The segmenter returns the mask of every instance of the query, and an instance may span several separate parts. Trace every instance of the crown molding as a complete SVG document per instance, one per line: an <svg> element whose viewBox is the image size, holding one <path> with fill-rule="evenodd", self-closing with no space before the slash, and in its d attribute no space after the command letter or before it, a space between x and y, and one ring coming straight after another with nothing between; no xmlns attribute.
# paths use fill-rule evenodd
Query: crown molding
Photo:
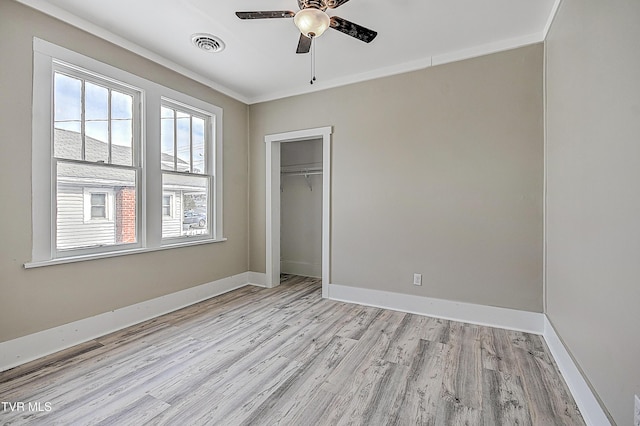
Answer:
<svg viewBox="0 0 640 426"><path fill-rule="evenodd" d="M137 44L130 41L50 3L37 0L15 0L20 3L74 26L161 65L232 98L249 105L281 99L289 97L308 94L324 90L419 70L442 64L450 63L517 48L537 43L544 41L561 1L556 0L548 20L543 31L525 36L484 44L461 50L434 55L403 63L375 69L365 72L319 82L312 87L304 87L272 92L256 96L246 96L197 73Z"/></svg>
<svg viewBox="0 0 640 426"><path fill-rule="evenodd" d="M306 94L366 81L410 72L428 68L434 66L460 61L503 51L510 50L529 45L544 42L544 33L536 33L525 36L481 45L470 48L448 53L431 56L387 67L380 68L357 74L315 83L312 87L291 89L249 98L248 103L253 104L271 101Z"/></svg>
<svg viewBox="0 0 640 426"><path fill-rule="evenodd" d="M176 63L160 55L75 15L63 9L49 3L38 0L16 0L16 1L29 7L89 33L105 40L178 73L195 81L205 85L223 94L246 104L249 104L249 99L245 96L234 91L225 86L218 83Z"/></svg>

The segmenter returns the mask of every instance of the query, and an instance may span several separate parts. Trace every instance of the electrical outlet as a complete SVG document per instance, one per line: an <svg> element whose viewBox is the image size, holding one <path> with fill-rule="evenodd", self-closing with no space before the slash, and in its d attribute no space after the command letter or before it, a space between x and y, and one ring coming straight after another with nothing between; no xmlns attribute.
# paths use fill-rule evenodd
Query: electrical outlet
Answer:
<svg viewBox="0 0 640 426"><path fill-rule="evenodd" d="M421 286L422 284L422 275L417 273L414 273L413 280L413 284L417 286Z"/></svg>
<svg viewBox="0 0 640 426"><path fill-rule="evenodd" d="M634 416L634 426L640 426L640 397L637 395L635 395L635 399Z"/></svg>

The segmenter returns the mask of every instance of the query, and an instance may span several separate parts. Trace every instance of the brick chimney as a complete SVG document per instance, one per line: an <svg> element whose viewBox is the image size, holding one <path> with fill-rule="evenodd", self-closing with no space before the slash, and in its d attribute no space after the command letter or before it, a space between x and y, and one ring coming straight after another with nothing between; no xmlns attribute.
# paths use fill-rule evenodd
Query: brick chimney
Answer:
<svg viewBox="0 0 640 426"><path fill-rule="evenodd" d="M131 187L121 187L119 191L116 194L116 243L136 243L136 198L135 188Z"/></svg>

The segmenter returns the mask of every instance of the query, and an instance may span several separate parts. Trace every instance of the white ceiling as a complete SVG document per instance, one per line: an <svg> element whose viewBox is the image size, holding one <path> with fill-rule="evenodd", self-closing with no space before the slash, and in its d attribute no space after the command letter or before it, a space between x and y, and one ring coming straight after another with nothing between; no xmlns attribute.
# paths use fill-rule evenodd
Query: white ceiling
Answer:
<svg viewBox="0 0 640 426"><path fill-rule="evenodd" d="M331 17L336 15L378 32L377 38L369 45L330 28L316 40L316 84L310 85L310 56L295 54L299 33L291 19L239 20L234 11L286 10L297 11L297 0L114 0L102 1L80 0L18 0L23 3L75 25L189 76L246 103L254 103L398 73L538 42L543 40L559 0L354 0L327 12ZM206 53L191 45L192 33L210 33L225 41L226 49L219 53Z"/></svg>

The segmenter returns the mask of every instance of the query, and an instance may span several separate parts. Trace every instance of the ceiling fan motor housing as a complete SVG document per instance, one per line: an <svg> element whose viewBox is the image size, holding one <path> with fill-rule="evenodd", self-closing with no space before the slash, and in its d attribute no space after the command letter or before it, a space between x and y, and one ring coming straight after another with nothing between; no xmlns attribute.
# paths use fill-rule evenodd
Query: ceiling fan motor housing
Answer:
<svg viewBox="0 0 640 426"><path fill-rule="evenodd" d="M324 11L328 8L328 3L330 2L334 2L335 4L335 0L298 0L298 4L301 10L310 8L317 9Z"/></svg>

